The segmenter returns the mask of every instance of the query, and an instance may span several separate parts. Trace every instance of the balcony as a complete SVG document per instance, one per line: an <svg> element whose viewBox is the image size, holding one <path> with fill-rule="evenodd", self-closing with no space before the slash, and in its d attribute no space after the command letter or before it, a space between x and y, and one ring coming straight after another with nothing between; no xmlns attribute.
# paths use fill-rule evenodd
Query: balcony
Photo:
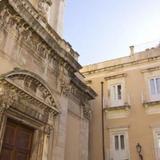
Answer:
<svg viewBox="0 0 160 160"><path fill-rule="evenodd" d="M126 102L123 104L122 104L114 106L109 106L105 107L105 110L111 111L114 110L126 110L130 109L130 105Z"/></svg>
<svg viewBox="0 0 160 160"><path fill-rule="evenodd" d="M145 109L145 112L148 114L159 114L160 112L160 96L155 95L157 96L151 96L144 93L142 93L142 103Z"/></svg>
<svg viewBox="0 0 160 160"><path fill-rule="evenodd" d="M109 99L106 99L104 102L104 110L106 114L107 119L125 118L128 117L130 110L131 107L130 102L130 97L129 95L126 99L125 97L125 101L123 100L118 101L114 101L114 102Z"/></svg>
<svg viewBox="0 0 160 160"><path fill-rule="evenodd" d="M114 100L114 101L109 98L110 97L104 98L104 104L105 110L116 110L129 109L131 105L130 104L130 96L129 95L127 96L122 97L122 99L120 100Z"/></svg>

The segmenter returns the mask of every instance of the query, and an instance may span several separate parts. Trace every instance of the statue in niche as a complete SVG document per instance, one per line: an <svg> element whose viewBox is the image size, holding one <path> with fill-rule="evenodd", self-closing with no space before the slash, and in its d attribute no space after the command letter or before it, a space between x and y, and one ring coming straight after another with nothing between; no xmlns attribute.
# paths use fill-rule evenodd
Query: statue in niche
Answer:
<svg viewBox="0 0 160 160"><path fill-rule="evenodd" d="M49 9L52 4L51 0L39 0L38 4L38 8L41 14L45 16L47 19L47 16Z"/></svg>

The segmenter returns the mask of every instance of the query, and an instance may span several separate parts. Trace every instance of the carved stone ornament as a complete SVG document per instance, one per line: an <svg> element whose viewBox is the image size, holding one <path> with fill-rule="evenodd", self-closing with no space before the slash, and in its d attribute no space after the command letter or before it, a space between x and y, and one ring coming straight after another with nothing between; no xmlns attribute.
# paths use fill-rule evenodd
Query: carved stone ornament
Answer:
<svg viewBox="0 0 160 160"><path fill-rule="evenodd" d="M38 8L40 12L46 16L49 10L49 8L52 4L51 0L39 0L38 4Z"/></svg>
<svg viewBox="0 0 160 160"><path fill-rule="evenodd" d="M60 67L59 72L59 79L58 77L59 81L60 93L66 96L68 96L68 95L71 90L70 79L68 75L67 70L65 70L64 65L63 67L63 63Z"/></svg>
<svg viewBox="0 0 160 160"><path fill-rule="evenodd" d="M1 85L0 88L0 113L2 113L15 103L18 101L18 97L16 91L14 89L10 89Z"/></svg>
<svg viewBox="0 0 160 160"><path fill-rule="evenodd" d="M38 99L42 101L46 104L50 106L51 106L55 107L55 103L54 99L50 90L42 79L38 75L28 71L19 69L20 68L15 68L15 70L7 74L5 77L10 81L16 85L20 87L24 90L26 91Z"/></svg>
<svg viewBox="0 0 160 160"><path fill-rule="evenodd" d="M89 106L88 106L83 103L81 104L82 106L83 112L83 116L87 119L89 120L90 119L92 114L91 115L91 110Z"/></svg>

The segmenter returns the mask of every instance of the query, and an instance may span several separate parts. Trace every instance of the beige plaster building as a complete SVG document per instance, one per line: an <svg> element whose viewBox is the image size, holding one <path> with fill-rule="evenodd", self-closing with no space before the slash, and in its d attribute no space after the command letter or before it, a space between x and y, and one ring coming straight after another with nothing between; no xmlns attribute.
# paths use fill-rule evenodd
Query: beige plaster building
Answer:
<svg viewBox="0 0 160 160"><path fill-rule="evenodd" d="M83 77L79 72L82 67L77 61L78 55L65 40L60 37L63 29L63 20L64 0L0 0L0 160L88 160L89 125L90 113L90 106L89 101L93 99L97 94L83 82Z"/></svg>
<svg viewBox="0 0 160 160"><path fill-rule="evenodd" d="M98 96L92 104L92 110L93 112L91 120L90 133L90 160L103 160L103 151L102 146L103 142L102 137L103 137L102 126L102 107L103 105L104 121L104 136L105 160L138 160L142 158L146 160L160 160L160 47L151 48L139 53L134 53L134 49L132 45L131 50L131 55L126 57L119 58L91 65L85 66L81 71L86 78L86 82L97 92Z"/></svg>

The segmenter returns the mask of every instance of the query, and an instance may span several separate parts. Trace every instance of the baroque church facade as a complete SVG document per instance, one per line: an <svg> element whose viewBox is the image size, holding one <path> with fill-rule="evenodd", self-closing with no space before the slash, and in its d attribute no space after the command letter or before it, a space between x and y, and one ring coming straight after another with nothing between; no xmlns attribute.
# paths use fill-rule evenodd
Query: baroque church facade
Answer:
<svg viewBox="0 0 160 160"><path fill-rule="evenodd" d="M84 83L83 78L79 71L82 67L77 61L79 55L72 49L71 45L61 38L63 27L63 22L64 0L0 0L0 88L0 160L88 160L89 144L89 122L91 115L91 109L90 101L94 99L96 94L93 90Z"/></svg>

